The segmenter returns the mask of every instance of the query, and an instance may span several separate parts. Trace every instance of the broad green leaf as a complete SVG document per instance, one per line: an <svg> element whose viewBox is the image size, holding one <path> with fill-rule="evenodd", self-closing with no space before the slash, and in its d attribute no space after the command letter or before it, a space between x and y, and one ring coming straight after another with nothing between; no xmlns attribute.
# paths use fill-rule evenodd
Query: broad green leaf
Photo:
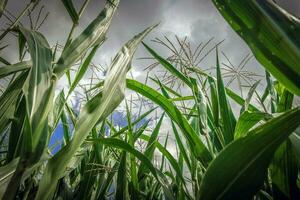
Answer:
<svg viewBox="0 0 300 200"><path fill-rule="evenodd" d="M210 200L211 199L250 199L258 191L267 175L267 169L276 150L282 142L286 140L291 133L299 126L300 110L299 108L286 112L278 117L277 117L270 120L264 124L254 129L248 133L248 136L238 139L227 146L213 161L208 168L201 183L200 194L200 199Z"/></svg>
<svg viewBox="0 0 300 200"><path fill-rule="evenodd" d="M216 50L216 56L217 76L217 88L219 100L220 108L220 116L222 120L223 124L223 135L225 143L226 144L230 143L234 138L234 133L235 125L236 123L235 118L230 106L227 96L222 77L221 72L218 54L218 50Z"/></svg>
<svg viewBox="0 0 300 200"><path fill-rule="evenodd" d="M80 147L84 140L92 129L97 123L98 121L102 121L120 104L124 97L126 74L130 67L132 57L141 41L155 26L151 26L127 42L114 58L111 65L108 70L108 74L105 79L103 88L103 92L98 93L95 97L88 101L80 113L74 129L74 136L71 142L68 144L51 159L49 161L42 179L37 196L37 199L47 199L51 198L55 189L57 182L66 172L66 168L74 155L75 155L76 151L80 151Z"/></svg>
<svg viewBox="0 0 300 200"><path fill-rule="evenodd" d="M22 146L21 157L15 172L8 185L3 198L7 199L11 199L15 197L22 177L27 168L31 167L39 161L45 149L48 139L48 115L52 105L52 99L54 91L54 85L51 79L52 77L52 68L51 64L52 58L52 54L48 43L42 34L38 32L28 30L24 28L20 28L20 30L26 39L32 62L32 66L29 72L26 80L22 88L26 102L26 109L25 119L22 130Z"/></svg>
<svg viewBox="0 0 300 200"><path fill-rule="evenodd" d="M127 167L126 158L127 156L126 151L123 151L121 155L120 162L118 170L117 182L116 187L116 192L115 199L125 200L127 195L127 169L126 171Z"/></svg>
<svg viewBox="0 0 300 200"><path fill-rule="evenodd" d="M279 7L275 2L270 0L254 1L224 0L212 0L216 7L230 25L248 45L251 49L257 60L275 77L292 92L300 96L300 40L299 36L300 26L300 20Z"/></svg>
<svg viewBox="0 0 300 200"><path fill-rule="evenodd" d="M77 24L79 19L79 17L75 8L73 4L72 0L62 0L62 2L64 5L64 6L68 12L74 24Z"/></svg>
<svg viewBox="0 0 300 200"><path fill-rule="evenodd" d="M271 111L273 114L276 110L276 106L277 96L276 91L274 85L274 81L273 81L271 76L269 72L267 70L266 73L266 79L267 85L266 89L268 92L266 93L270 94Z"/></svg>
<svg viewBox="0 0 300 200"><path fill-rule="evenodd" d="M187 151L188 153L188 149L186 148L185 147L183 141L180 136L174 123L172 122L171 121L172 125L173 133L174 133L177 145L178 145L180 152L182 155L182 156L184 159L189 170L191 171L191 164Z"/></svg>
<svg viewBox="0 0 300 200"><path fill-rule="evenodd" d="M71 138L69 126L67 119L67 117L65 112L63 109L63 112L61 114L61 121L63 129L64 137L64 143L67 144L70 142Z"/></svg>
<svg viewBox="0 0 300 200"><path fill-rule="evenodd" d="M149 125L149 124L151 120L147 120L142 126L138 128L139 129L135 131L133 137L135 143L139 138L145 131Z"/></svg>
<svg viewBox="0 0 300 200"><path fill-rule="evenodd" d="M292 107L294 96L292 93L285 89L284 89L282 93L281 95L280 93L280 99L278 103L277 104L277 112L283 112L292 108Z"/></svg>
<svg viewBox="0 0 300 200"><path fill-rule="evenodd" d="M10 180L16 169L17 165L19 161L19 158L16 158L7 164L1 167L0 168L0 199L2 199L2 197Z"/></svg>
<svg viewBox="0 0 300 200"><path fill-rule="evenodd" d="M235 129L234 138L235 140L239 138L247 136L247 134L252 127L262 120L272 119L272 115L265 113L260 112L256 112L244 111L240 116L237 122Z"/></svg>
<svg viewBox="0 0 300 200"><path fill-rule="evenodd" d="M33 136L33 141L32 145L36 155L32 155L37 161L42 154L48 140L48 115L52 107L52 99L54 91L54 84L52 80L52 68L51 64L52 60L52 53L48 43L42 34L38 32L28 30L22 27L20 30L24 36L27 42L30 55L31 55L32 65L27 78L23 86L23 91L25 96L26 102L26 109ZM24 133L24 137L26 137L26 133Z"/></svg>
<svg viewBox="0 0 300 200"><path fill-rule="evenodd" d="M291 142L294 148L295 153L298 157L299 159L300 157L300 125L290 137Z"/></svg>
<svg viewBox="0 0 300 200"><path fill-rule="evenodd" d="M7 126L11 119L13 119L15 110L18 104L18 100L20 99L20 95L22 92L22 87L27 77L28 73L26 72L22 73L16 77L16 78L8 87L1 96L0 99L0 134L2 135L4 130Z"/></svg>
<svg viewBox="0 0 300 200"><path fill-rule="evenodd" d="M290 139L293 136L289 136L291 137L280 146L275 153L272 163L270 167L270 172L272 183L273 193L274 199L298 199L300 196L300 192L297 185L298 167L298 163L297 158L294 152ZM276 91L280 97L276 104L277 112L283 112L292 109L293 97L294 95L283 87L281 91Z"/></svg>
<svg viewBox="0 0 300 200"><path fill-rule="evenodd" d="M11 161L15 158L20 157L22 152L24 152L22 148L22 130L25 117L26 113L26 110L23 109L26 107L25 97L21 97L20 102L19 101L16 109L14 113L14 117L12 121L9 134L8 151L6 158L6 162L10 162Z"/></svg>
<svg viewBox="0 0 300 200"><path fill-rule="evenodd" d="M185 96L181 97L173 98L169 99L172 101L185 101L192 100L195 98L192 96Z"/></svg>
<svg viewBox="0 0 300 200"><path fill-rule="evenodd" d="M274 199L278 200L283 199L298 199L300 196L300 191L297 185L298 173L298 163L296 155L295 155L290 141L289 139L281 145L277 150L274 156L270 169L270 174L272 182L273 194Z"/></svg>
<svg viewBox="0 0 300 200"><path fill-rule="evenodd" d="M91 47L97 45L101 43L105 40L105 36L108 29L110 25L111 21L119 3L119 0L112 0L113 4L108 0L105 7L101 13L92 21L85 30L66 47L63 52L54 68L54 72L59 79L64 73L64 71L68 69L78 61L87 51Z"/></svg>
<svg viewBox="0 0 300 200"><path fill-rule="evenodd" d="M139 197L138 196L137 192L139 189L138 179L137 174L137 164L134 156L133 155L129 155L130 159L130 175L131 181L129 186L130 190L131 198L135 199ZM126 136L128 136L128 144L130 144L134 149L136 140L135 138L133 128L131 124L131 110L129 109L127 101L125 101L126 107L126 114L128 126L128 130ZM117 199L119 198L117 197L116 197Z"/></svg>
<svg viewBox="0 0 300 200"><path fill-rule="evenodd" d="M30 68L31 64L31 62L27 61L22 61L24 62L20 62L12 65L8 65L6 66L0 67L0 79L2 78L16 73Z"/></svg>
<svg viewBox="0 0 300 200"><path fill-rule="evenodd" d="M169 87L164 84L163 85L163 86L166 90L179 98L183 96L182 95L175 91L173 89ZM156 79L154 79L150 77L150 79L159 85L160 85L160 81Z"/></svg>
<svg viewBox="0 0 300 200"><path fill-rule="evenodd" d="M212 158L209 151L203 143L190 125L187 120L181 113L175 105L165 97L155 90L148 86L134 80L127 79L127 87L132 90L135 91L148 98L164 109L165 111L169 116L178 126L181 130L192 150L192 152L199 161L201 161L204 166L206 166L210 162Z"/></svg>

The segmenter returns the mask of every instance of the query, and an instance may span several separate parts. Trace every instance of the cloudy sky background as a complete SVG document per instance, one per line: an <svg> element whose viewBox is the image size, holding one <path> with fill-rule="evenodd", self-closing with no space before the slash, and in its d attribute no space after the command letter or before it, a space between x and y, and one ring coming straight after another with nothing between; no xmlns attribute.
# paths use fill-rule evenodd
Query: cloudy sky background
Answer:
<svg viewBox="0 0 300 200"><path fill-rule="evenodd" d="M93 62L107 67L115 54L123 45L127 41L147 27L160 22L160 26L145 38L146 43L155 49L165 57L169 55L166 49L150 41L156 37L161 38L166 36L175 41L175 34L181 38L186 37L195 46L201 42L205 42L214 37L212 44L215 44L225 39L219 49L227 54L233 65L237 65L250 51L244 42L234 33L226 22L217 11L210 0L121 0L118 10L113 19L112 24L107 35L107 40L99 50L94 58ZM68 14L60 0L42 0L41 5L45 5L43 15L49 12L49 17L40 30L46 37L51 47L57 43L64 44L67 36L72 25L71 20ZM75 35L80 33L101 11L105 1L103 0L91 0L91 1L80 21L79 27L76 30ZM150 56L141 45L133 62L133 66L132 73L136 79L141 81L145 79L146 73L144 70L148 63L137 58ZM300 5L299 0L277 0L277 3L296 16L300 17ZM16 15L22 10L28 1L12 0L8 1L7 9ZM9 61L13 63L17 57L17 52L15 52L15 39L11 36L5 38L11 45L4 55ZM263 68L261 68L254 58L247 64L246 69L253 72L263 74ZM215 55L211 53L202 64L205 68L213 67L215 63ZM83 0L72 0L78 8L82 4ZM66 79L61 79L60 84L61 89L66 83ZM23 19L24 24L28 24L28 19ZM2 20L1 25L5 24ZM224 58L221 58L224 62Z"/></svg>
<svg viewBox="0 0 300 200"><path fill-rule="evenodd" d="M108 67L112 58L125 42L148 26L160 22L160 26L153 31L145 40L149 45L153 47L160 53L165 56L169 55L165 48L149 41L156 37L161 38L167 35L171 40L175 41L175 34L182 38L186 36L191 43L195 46L201 42L205 42L214 37L212 44L215 44L225 39L220 47L220 51L224 51L234 65L237 65L250 51L243 41L234 33L226 22L217 11L210 0L121 0L118 10L107 35L108 39L98 51L94 59L94 63ZM51 13L40 30L46 37L51 46L57 43L64 44L72 24L69 16L60 0L44 0L39 4L46 6L42 14ZM91 0L91 1L80 21L80 26L76 29L75 34L79 34L99 13L102 10L105 0ZM300 4L295 0L277 0L277 3L298 17L300 14ZM146 66L145 62L140 60L134 59L132 71L136 79L143 80L146 74L143 70ZM16 15L22 10L28 1L12 0L8 1L7 9ZM247 64L247 70L259 73L263 73L262 67L253 59ZM215 61L214 54L204 60L203 65L205 69L213 66ZM11 44L11 49L6 52L7 56L12 63L16 57L16 52L12 49L15 47ZM142 46L136 54L135 58L147 57L149 55ZM73 0L78 9L84 0ZM10 43L14 43L14 38L6 38ZM24 18L23 22L28 25L28 19ZM64 85L65 80L61 80L61 85Z"/></svg>

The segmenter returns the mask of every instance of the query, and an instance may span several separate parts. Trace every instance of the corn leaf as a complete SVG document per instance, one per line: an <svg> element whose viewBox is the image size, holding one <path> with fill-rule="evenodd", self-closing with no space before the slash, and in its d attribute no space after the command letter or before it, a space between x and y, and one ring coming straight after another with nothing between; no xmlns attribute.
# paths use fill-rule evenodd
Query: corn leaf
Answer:
<svg viewBox="0 0 300 200"><path fill-rule="evenodd" d="M144 42L143 44L148 51L163 67L175 76L179 78L181 80L186 84L191 87L192 85L189 79L183 73L178 70L170 63L165 59L163 58L147 45Z"/></svg>
<svg viewBox="0 0 300 200"><path fill-rule="evenodd" d="M275 77L292 92L300 96L300 40L299 36L300 26L300 20L288 13L277 5L274 1L268 0L256 1L220 0L212 0L219 11L227 21L229 24L249 46L258 61Z"/></svg>
<svg viewBox="0 0 300 200"><path fill-rule="evenodd" d="M17 165L19 161L19 158L16 158L7 164L1 167L0 168L0 197L2 200L2 197L11 178L16 169Z"/></svg>
<svg viewBox="0 0 300 200"><path fill-rule="evenodd" d="M7 126L10 121L14 116L15 109L16 109L19 97L19 96L22 92L22 87L27 77L27 73L23 73L16 77L16 78L8 87L2 95L1 94L0 101L0 131L1 135L3 134L4 130Z"/></svg>
<svg viewBox="0 0 300 200"><path fill-rule="evenodd" d="M240 116L237 122L235 129L234 138L237 139L246 136L250 129L255 125L262 120L266 120L272 118L272 115L265 113L260 112L256 112L244 111Z"/></svg>
<svg viewBox="0 0 300 200"><path fill-rule="evenodd" d="M233 91L231 89L227 88L226 89L226 94L233 100L237 103L242 106L245 104L245 100ZM251 104L249 104L249 108L248 106L249 111L259 111L259 109L253 105Z"/></svg>
<svg viewBox="0 0 300 200"><path fill-rule="evenodd" d="M180 128L188 143L192 149L192 152L199 161L201 161L204 166L207 166L209 162L210 162L212 158L209 151L203 143L190 125L187 120L181 113L175 105L165 97L152 88L137 81L128 79L126 83L128 88L139 93L144 96L148 98L164 109L165 111L169 116Z"/></svg>
<svg viewBox="0 0 300 200"><path fill-rule="evenodd" d="M183 184L185 184L183 176L183 173L180 167L179 166L178 162L176 160L168 150L162 145L157 141L153 141L151 144L151 147L152 145L155 150L155 148L159 150L166 159L168 160L175 171L177 175L177 176ZM143 134L140 138L149 142L150 138L149 136Z"/></svg>
<svg viewBox="0 0 300 200"><path fill-rule="evenodd" d="M218 96L220 107L220 116L223 121L223 135L225 143L226 144L230 143L234 138L234 131L236 123L236 121L233 113L231 109L231 107L227 98L226 89L225 89L222 77L221 72L218 54L218 49L216 52L216 56L217 76L217 86Z"/></svg>
<svg viewBox="0 0 300 200"><path fill-rule="evenodd" d="M238 139L227 146L215 159L208 168L201 183L200 194L200 199L210 200L215 199L249 199L258 191L266 177L267 169L276 150L282 142L286 140L291 133L299 126L300 110L299 108L287 112L278 117L272 119L266 123L256 128L248 133L248 136Z"/></svg>
<svg viewBox="0 0 300 200"><path fill-rule="evenodd" d="M21 62L11 65L4 66L0 68L0 79L4 77L9 76L9 75L17 73L17 72L25 70L30 68L31 64L32 63L28 61L25 61Z"/></svg>
<svg viewBox="0 0 300 200"><path fill-rule="evenodd" d="M66 168L74 155L80 148L81 144L98 121L102 121L117 107L124 97L126 74L130 67L132 57L142 39L156 26L151 26L126 43L123 47L117 54L113 60L111 66L109 67L108 74L104 82L103 92L101 92L86 103L79 116L74 129L74 137L71 142L67 145L50 160L47 166L37 195L37 199L48 199L52 197L57 182L66 172Z"/></svg>
<svg viewBox="0 0 300 200"><path fill-rule="evenodd" d="M77 12L73 4L72 0L62 0L62 4L63 3L71 18L74 24L77 24L79 19L78 13Z"/></svg>
<svg viewBox="0 0 300 200"><path fill-rule="evenodd" d="M141 161L150 171L156 179L157 179L164 189L165 195L170 199L174 199L173 195L171 194L170 187L164 177L162 173L154 167L149 159L144 155L143 154L132 147L127 143L121 140L112 138L102 138L94 140L89 140L93 142L98 142L108 146L117 148L125 151L133 155Z"/></svg>
<svg viewBox="0 0 300 200"><path fill-rule="evenodd" d="M148 141L144 155L150 160L152 160L154 155L155 147L153 144L157 139L159 134L159 132L162 122L162 121L164 117L164 113L159 120L157 124L151 134L151 136ZM140 180L147 172L146 168L143 163L139 166L138 172L138 176Z"/></svg>
<svg viewBox="0 0 300 200"><path fill-rule="evenodd" d="M32 66L30 70L26 81L23 86L23 91L25 96L26 102L26 110L30 124L31 128L30 128L33 135L32 147L36 154L34 159L38 160L42 154L45 146L48 139L48 115L52 107L52 98L54 91L54 84L52 80L52 53L50 49L49 45L43 35L38 32L28 30L22 27L20 30L24 36L27 42L32 61Z"/></svg>
<svg viewBox="0 0 300 200"><path fill-rule="evenodd" d="M120 164L119 164L117 180L116 188L116 192L115 199L125 200L127 195L127 177L126 175L127 173L126 168L127 170L126 161L127 160L126 158L127 156L126 151L123 151L121 155Z"/></svg>
<svg viewBox="0 0 300 200"><path fill-rule="evenodd" d="M54 68L54 72L59 79L64 73L64 71L68 69L73 65L86 53L89 48L93 46L101 43L105 40L105 36L111 22L113 16L119 3L119 0L113 0L113 4L108 0L105 7L101 13L92 21L85 30L66 47L63 52Z"/></svg>

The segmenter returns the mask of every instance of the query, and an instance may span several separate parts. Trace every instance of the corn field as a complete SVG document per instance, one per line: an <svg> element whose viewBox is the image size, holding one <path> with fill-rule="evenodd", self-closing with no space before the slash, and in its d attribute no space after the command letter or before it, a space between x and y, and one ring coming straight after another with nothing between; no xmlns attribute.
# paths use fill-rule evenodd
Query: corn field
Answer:
<svg viewBox="0 0 300 200"><path fill-rule="evenodd" d="M300 179L299 175L300 159L300 109L294 101L300 96L300 20L284 10L271 0L211 0L216 9L250 48L253 55L266 73L261 77L248 73L240 74L248 84L247 94L243 95L241 86L237 91L223 80L229 75L222 70L220 43L208 48L211 41L198 46L193 50L185 39L176 38L177 45L168 38L162 39L156 37L154 41L173 54L166 58L143 39L160 24L151 25L135 35L122 46L106 69L105 78L94 78L93 84L82 85L82 81L91 69L96 70L93 61L97 51L104 44L114 16L118 11L120 0L107 0L101 12L76 36L75 31L90 0L85 0L79 9L75 8L73 0L60 0L73 25L64 44L51 46L38 28L48 21L39 14L32 26L24 26L20 21L32 12L38 12L40 0L28 0L28 4L0 33L0 52L6 52L8 34L14 35L17 45L18 60L12 64L0 54L0 76L1 80L0 103L0 198L4 200L23 199L49 200L54 199L117 199L140 199L243 200L269 200L300 199ZM153 63L145 69L145 74L157 67L164 72L156 76L147 75L147 81L141 82L129 77L133 57L138 47L146 50ZM124 126L117 125L112 117L123 103L126 122ZM214 55L214 67L207 71L199 63L208 54ZM0 0L0 21L7 16L7 0ZM61 144L50 144L51 139L58 129L62 132ZM80 90L80 108L75 108L69 101ZM58 81L66 79L68 87L58 91ZM162 134L163 125L170 127L167 134ZM129 98L125 92L129 92L137 99Z"/></svg>

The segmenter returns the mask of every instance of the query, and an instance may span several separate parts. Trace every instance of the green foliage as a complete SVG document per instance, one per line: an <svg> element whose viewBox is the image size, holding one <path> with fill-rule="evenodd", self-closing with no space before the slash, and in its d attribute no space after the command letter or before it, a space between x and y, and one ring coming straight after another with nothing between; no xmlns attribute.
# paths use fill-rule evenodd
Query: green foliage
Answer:
<svg viewBox="0 0 300 200"><path fill-rule="evenodd" d="M170 46L158 41L176 55L165 58L142 41L157 25L151 26L135 36L124 45L116 55L109 66L104 79L98 79L95 85L93 74L89 85L85 87L81 84L94 66L93 61L98 50L103 44L112 19L119 5L119 0L107 1L103 10L77 37L73 37L73 33L80 21L81 16L90 1L85 0L77 11L72 0L61 0L70 17L73 25L60 54L58 44L51 48L46 39L36 28L25 28L19 22L25 13L34 11L40 1L32 1L24 8L11 26L0 35L1 41L9 33L15 31L18 42L17 49L18 59L13 65L1 57L0 79L5 83L0 98L0 198L5 200L18 199L256 199L300 199L299 183L300 133L299 129L300 109L293 105L293 100L299 93L299 39L296 32L299 28L299 20L285 12L274 3L268 0L258 1L241 1L213 0L218 9L233 28L249 45L256 57L267 70L265 82L261 80L250 82L246 98L227 86L217 45L208 51L217 50L214 70L210 73L200 68L194 58L199 56L209 41L193 53L186 43L179 40L179 51L169 39ZM164 71L164 76L147 77L146 83L126 78L126 73L130 70L133 57L140 43ZM118 127L114 121L113 115L125 98L126 125ZM81 110L76 110L70 103L70 98L78 93L78 89L82 93ZM59 129L64 133L60 144L49 147L49 139ZM67 78L69 87L57 91L57 83L63 77ZM7 1L0 1L0 17L5 7ZM51 150L59 145L59 151L53 155ZM266 85L262 95L260 89L260 85ZM132 100L133 96L137 96L138 102ZM125 95L127 88L131 96ZM77 71L72 74L74 67Z"/></svg>
<svg viewBox="0 0 300 200"><path fill-rule="evenodd" d="M291 91L296 94L300 95L300 46L299 32L300 28L300 23L299 19L289 14L277 5L274 1L268 0L257 1L257 0L250 1L226 0L212 0L216 7L230 25L247 43L255 56L260 63L275 77Z"/></svg>

